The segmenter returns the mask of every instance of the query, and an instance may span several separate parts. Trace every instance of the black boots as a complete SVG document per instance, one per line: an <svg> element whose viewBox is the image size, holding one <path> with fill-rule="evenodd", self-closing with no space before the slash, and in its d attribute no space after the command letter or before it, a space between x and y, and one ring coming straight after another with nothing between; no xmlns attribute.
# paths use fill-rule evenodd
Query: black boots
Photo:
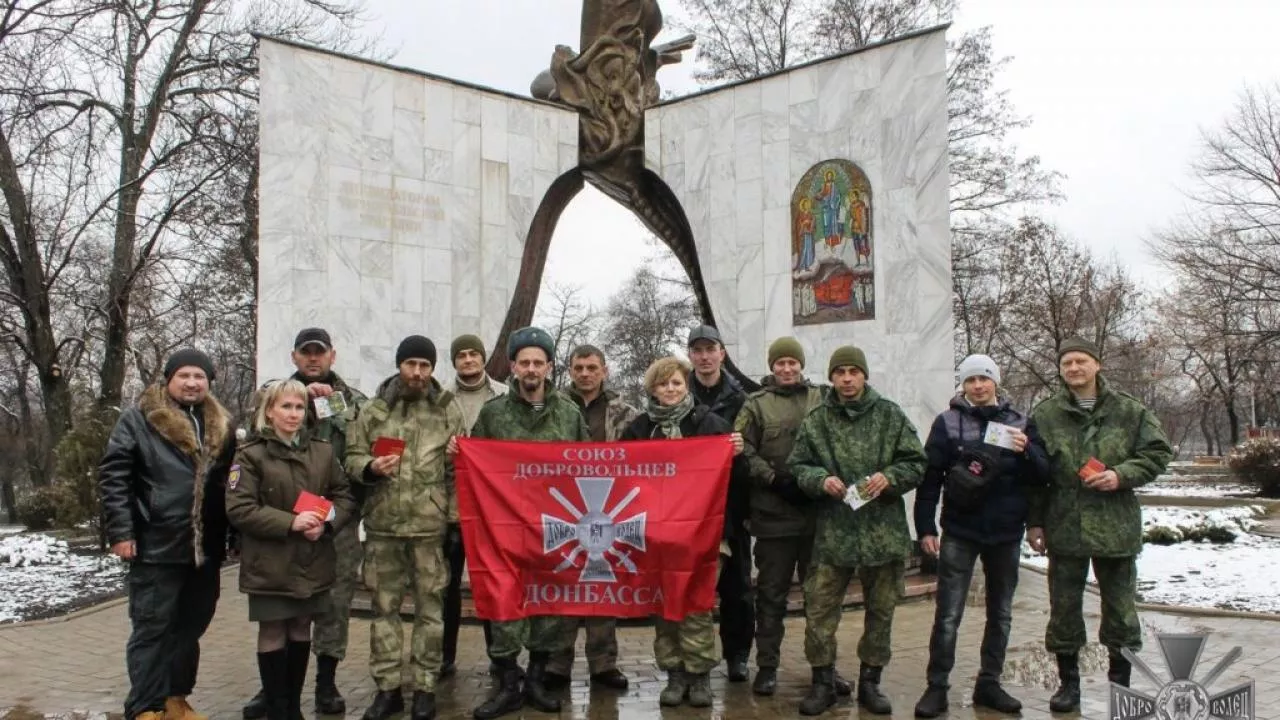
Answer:
<svg viewBox="0 0 1280 720"><path fill-rule="evenodd" d="M667 671L668 680L666 685L660 693L659 698L660 707L675 707L681 705L687 697L689 688L689 681L683 668L677 667Z"/></svg>
<svg viewBox="0 0 1280 720"><path fill-rule="evenodd" d="M860 668L857 692L857 703L873 714L889 715L893 712L890 701L881 691L879 687L881 676L881 668L864 664Z"/></svg>
<svg viewBox="0 0 1280 720"><path fill-rule="evenodd" d="M914 708L914 714L916 718L937 718L948 711L948 686L930 684Z"/></svg>
<svg viewBox="0 0 1280 720"><path fill-rule="evenodd" d="M815 716L823 713L838 702L833 680L834 672L832 666L812 667L812 683L808 692L801 702L799 710L802 715Z"/></svg>
<svg viewBox="0 0 1280 720"><path fill-rule="evenodd" d="M404 702L400 687L393 690L384 691L378 690L370 705L363 715L363 720L386 720L396 714L404 711Z"/></svg>
<svg viewBox="0 0 1280 720"><path fill-rule="evenodd" d="M1080 704L1080 676L1077 654L1057 654L1057 659L1060 681L1060 688L1050 697L1049 706L1052 712L1069 712L1078 711Z"/></svg>
<svg viewBox="0 0 1280 720"><path fill-rule="evenodd" d="M739 655L727 659L727 677L730 682L744 682L749 678L748 660L748 656Z"/></svg>
<svg viewBox="0 0 1280 720"><path fill-rule="evenodd" d="M411 706L410 720L435 720L437 714L434 693L428 693L417 689L414 694Z"/></svg>
<svg viewBox="0 0 1280 720"><path fill-rule="evenodd" d="M524 685L524 695L528 703L542 712L558 712L561 707L560 699L554 696L544 683L546 672L546 666L549 659L549 652L530 652L530 658Z"/></svg>
<svg viewBox="0 0 1280 720"><path fill-rule="evenodd" d="M844 697L849 697L852 693L853 689L848 681L844 679L837 669L833 669L833 683L837 696Z"/></svg>
<svg viewBox="0 0 1280 720"><path fill-rule="evenodd" d="M1011 714L1021 713L1022 703L1004 690L997 679L986 677L978 680L973 692L972 699L975 707L985 707L1002 713Z"/></svg>
<svg viewBox="0 0 1280 720"><path fill-rule="evenodd" d="M612 669L592 674L590 678L592 686L599 686L615 690L627 690L629 683L627 676L618 669L614 668Z"/></svg>
<svg viewBox="0 0 1280 720"><path fill-rule="evenodd" d="M257 653L257 658L262 691L264 717L270 720L289 720L289 698L290 694L288 650L283 648L275 651Z"/></svg>
<svg viewBox="0 0 1280 720"><path fill-rule="evenodd" d="M265 694L260 688L254 697L243 706L242 715L244 720L260 720L266 717L267 713L267 706Z"/></svg>
<svg viewBox="0 0 1280 720"><path fill-rule="evenodd" d="M289 692L288 715L291 720L303 720L300 705L300 699L309 663L311 643L307 641L301 642L290 641L287 645Z"/></svg>
<svg viewBox="0 0 1280 720"><path fill-rule="evenodd" d="M763 696L771 696L775 694L777 684L776 679L777 673L776 668L770 667L761 667L757 671L753 684L752 689L755 694Z"/></svg>
<svg viewBox="0 0 1280 720"><path fill-rule="evenodd" d="M493 661L496 671L497 685L492 695L473 711L473 717L479 720L489 720L521 709L525 701L521 686L521 672L515 658L506 658Z"/></svg>
<svg viewBox="0 0 1280 720"><path fill-rule="evenodd" d="M1124 656L1120 651L1109 649L1109 659L1108 680L1113 683L1126 687L1130 686L1132 667L1131 663Z"/></svg>
<svg viewBox="0 0 1280 720"><path fill-rule="evenodd" d="M345 700L336 687L335 675L339 659L326 655L316 655L316 672L314 697L316 714L321 715L345 715L346 711Z"/></svg>

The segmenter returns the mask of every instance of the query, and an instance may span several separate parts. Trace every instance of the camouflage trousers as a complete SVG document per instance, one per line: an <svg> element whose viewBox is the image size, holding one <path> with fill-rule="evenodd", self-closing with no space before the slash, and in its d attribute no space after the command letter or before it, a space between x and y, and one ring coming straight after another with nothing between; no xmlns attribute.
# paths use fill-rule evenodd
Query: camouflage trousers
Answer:
<svg viewBox="0 0 1280 720"><path fill-rule="evenodd" d="M834 666L837 656L836 636L841 616L841 608L849 583L856 574L861 584L864 603L864 628L856 651L862 664L875 667L885 667L891 658L891 628L896 605L904 593L904 561L898 560L877 566L852 568L839 567L818 562L813 565L804 586L805 612L805 656L812 667Z"/></svg>
<svg viewBox="0 0 1280 720"><path fill-rule="evenodd" d="M587 617L585 618L567 618L564 628L567 637L563 640L564 648L554 653L548 664L548 671L565 676L570 676L574 661L576 641L580 625L586 627L586 640L585 649L590 675L616 669L618 650L616 634L617 619L606 617Z"/></svg>
<svg viewBox="0 0 1280 720"><path fill-rule="evenodd" d="M655 627L654 654L658 668L667 671L682 668L690 673L697 674L707 673L719 663L719 657L716 652L716 636L713 613L709 612L689 614L680 621L671 621L658 617L654 617ZM720 570L724 567L725 555L719 558Z"/></svg>
<svg viewBox="0 0 1280 720"><path fill-rule="evenodd" d="M571 645L572 639L565 628L576 627L578 617L550 616L534 616L523 620L491 622L491 642L489 648L489 657L494 660L517 660L522 649L527 648L530 653L543 653L553 655L564 650L567 642Z"/></svg>
<svg viewBox="0 0 1280 720"><path fill-rule="evenodd" d="M333 539L337 559L336 576L330 592L330 609L328 613L315 619L313 629L312 650L316 656L328 656L341 660L345 659L348 642L350 607L359 578L360 569L364 554L358 535L359 518L355 517Z"/></svg>
<svg viewBox="0 0 1280 720"><path fill-rule="evenodd" d="M363 573L365 583L371 593L374 616L370 628L370 672L379 690L394 690L402 685L403 631L400 610L406 588L412 593L415 609L410 651L412 675L416 690L434 692L437 675L442 663L443 620L443 592L448 580L448 569L443 559L442 538L371 537L366 540Z"/></svg>
<svg viewBox="0 0 1280 720"><path fill-rule="evenodd" d="M1077 653L1088 642L1083 613L1083 600L1090 562L1097 580L1101 603L1100 643L1112 650L1128 648L1138 652L1142 646L1142 630L1136 609L1137 589L1136 557L1085 557L1050 555L1048 577L1050 600L1050 614L1045 637L1046 650L1055 654Z"/></svg>

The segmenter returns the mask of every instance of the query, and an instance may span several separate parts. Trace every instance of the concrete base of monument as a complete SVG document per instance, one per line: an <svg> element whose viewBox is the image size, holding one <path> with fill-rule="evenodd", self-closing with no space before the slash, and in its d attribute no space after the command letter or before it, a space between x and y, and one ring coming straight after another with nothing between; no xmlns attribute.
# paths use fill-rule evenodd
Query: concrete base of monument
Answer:
<svg viewBox="0 0 1280 720"><path fill-rule="evenodd" d="M905 591L904 602L931 599L936 592L936 575L921 573L918 568L912 568L907 571L905 579ZM469 588L464 578L461 612L464 624L480 623L480 619L476 617ZM855 579L850 585L846 593L843 605L846 611L861 608L863 600L862 590L859 582ZM371 604L367 591L360 589L353 600L351 611L353 615L367 617L371 615ZM788 598L788 615L797 616L803 615L803 594L799 583L794 583ZM415 614L411 597L407 595L400 609L403 617L410 618ZM647 626L653 623L648 617L620 621L626 626Z"/></svg>

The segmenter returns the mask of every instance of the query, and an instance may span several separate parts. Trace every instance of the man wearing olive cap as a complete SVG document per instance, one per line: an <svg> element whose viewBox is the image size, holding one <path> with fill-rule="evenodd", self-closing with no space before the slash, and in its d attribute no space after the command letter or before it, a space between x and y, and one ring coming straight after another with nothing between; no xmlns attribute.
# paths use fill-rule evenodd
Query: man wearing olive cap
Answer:
<svg viewBox="0 0 1280 720"><path fill-rule="evenodd" d="M1136 556L1142 549L1142 514L1134 490L1162 474L1174 455L1156 417L1134 397L1113 388L1103 379L1100 349L1095 344L1077 336L1060 344L1058 364L1063 387L1031 412L1051 459L1047 492L1033 499L1029 513L1027 538L1033 549L1049 555L1050 615L1046 631L1046 650L1056 655L1061 686L1049 701L1053 712L1072 712L1080 707L1079 651L1087 642L1083 611L1083 595L1091 563L1103 603L1099 639L1110 654L1108 680L1127 687L1132 669L1122 650L1140 651L1143 632L1136 612Z"/></svg>
<svg viewBox="0 0 1280 720"><path fill-rule="evenodd" d="M914 426L899 407L868 385L869 367L863 350L846 345L833 352L827 368L832 386L821 404L812 410L801 424L788 464L801 490L815 501L817 515L812 567L805 585L805 654L812 668L812 686L799 707L802 715L820 715L836 702L835 671L837 632L845 590L855 573L861 583L865 604L863 633L856 650L861 662L856 698L859 705L875 714L892 714L890 699L880 690L881 672L891 657L891 626L911 545L903 496L920 485L926 459ZM864 503L856 509L845 501L849 487L856 485Z"/></svg>
<svg viewBox="0 0 1280 720"><path fill-rule="evenodd" d="M590 434L582 413L572 399L555 389L547 380L554 361L554 343L547 331L534 327L525 327L512 334L508 343L507 354L511 364L510 392L482 406L471 436L479 438L531 441L590 441ZM556 616L535 616L525 620L492 622L492 642L488 650L498 670L498 684L490 698L474 710L474 717L483 720L518 711L526 702L542 712L558 712L561 706L560 699L552 694L545 685L547 665L553 652L563 651L566 639L571 639L565 618ZM529 665L522 683L518 660L523 645L529 650Z"/></svg>

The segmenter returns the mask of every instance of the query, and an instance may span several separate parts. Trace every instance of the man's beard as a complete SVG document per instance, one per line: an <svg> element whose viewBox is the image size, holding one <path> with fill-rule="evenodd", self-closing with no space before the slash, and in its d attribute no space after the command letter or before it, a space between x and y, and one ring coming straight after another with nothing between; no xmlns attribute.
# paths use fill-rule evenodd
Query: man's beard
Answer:
<svg viewBox="0 0 1280 720"><path fill-rule="evenodd" d="M424 396L426 388L426 382L420 381L414 381L402 380L402 397L407 400L414 401L420 399Z"/></svg>
<svg viewBox="0 0 1280 720"><path fill-rule="evenodd" d="M541 388L544 382L543 378L533 375L525 375L520 378L521 386L526 392L533 392Z"/></svg>

